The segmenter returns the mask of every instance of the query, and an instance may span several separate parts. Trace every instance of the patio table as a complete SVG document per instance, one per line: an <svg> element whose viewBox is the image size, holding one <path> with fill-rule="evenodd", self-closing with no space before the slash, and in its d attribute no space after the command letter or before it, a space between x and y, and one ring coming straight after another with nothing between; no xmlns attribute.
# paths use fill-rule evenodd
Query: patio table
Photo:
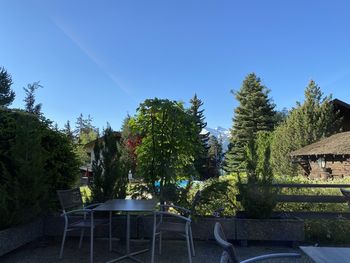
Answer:
<svg viewBox="0 0 350 263"><path fill-rule="evenodd" d="M338 262L345 263L349 263L350 261L350 248L340 247L322 247L304 246L300 246L299 248L316 263L334 263Z"/></svg>
<svg viewBox="0 0 350 263"><path fill-rule="evenodd" d="M156 207L157 201L153 200L149 200L117 199L112 199L114 200L109 200L103 204L95 208L94 211L102 211L109 212L109 222L110 220L109 229L109 248L112 252L112 240L111 236L112 230L112 213L117 211L126 213L127 222L126 227L126 251L125 255L107 262L110 263L122 260L128 258L137 262L142 262L142 261L133 256L146 252L150 249L145 249L140 251L132 252L130 250L130 213L139 212L154 212Z"/></svg>

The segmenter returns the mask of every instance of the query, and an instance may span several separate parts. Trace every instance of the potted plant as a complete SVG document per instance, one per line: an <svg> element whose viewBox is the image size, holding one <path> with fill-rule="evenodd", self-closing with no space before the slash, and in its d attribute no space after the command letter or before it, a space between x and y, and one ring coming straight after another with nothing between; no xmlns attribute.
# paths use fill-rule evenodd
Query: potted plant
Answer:
<svg viewBox="0 0 350 263"><path fill-rule="evenodd" d="M271 218L271 214L277 203L276 198L279 191L273 185L273 173L270 164L270 150L271 134L267 132L259 132L255 141L249 142L246 148L246 158L245 162L246 172L246 176L245 181L242 175L238 177L237 187L239 192L240 200L241 204L245 212L238 213L236 221L236 239L241 240L243 244L247 244L247 240L265 240L288 241L296 242L304 239L304 228L303 221L295 219Z"/></svg>

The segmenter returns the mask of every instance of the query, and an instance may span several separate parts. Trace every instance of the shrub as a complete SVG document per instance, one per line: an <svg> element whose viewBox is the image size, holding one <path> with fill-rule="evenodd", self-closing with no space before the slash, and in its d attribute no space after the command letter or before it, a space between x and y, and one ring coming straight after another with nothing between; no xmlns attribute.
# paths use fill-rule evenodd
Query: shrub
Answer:
<svg viewBox="0 0 350 263"><path fill-rule="evenodd" d="M27 222L46 212L48 208L54 208L56 205L56 194L55 190L58 188L69 188L74 184L77 178L78 168L76 171L75 157L72 153L72 147L67 139L57 131L52 128L49 121L41 119L34 115L17 110L0 110L0 215L0 229L25 222Z"/></svg>
<svg viewBox="0 0 350 263"><path fill-rule="evenodd" d="M271 135L267 132L258 132L256 141L250 141L246 148L246 169L247 173L246 180L243 180L241 176L238 177L237 187L241 197L240 201L248 218L269 218L276 204L276 197L277 193L276 189L272 187L273 179L273 174L270 165L270 149Z"/></svg>

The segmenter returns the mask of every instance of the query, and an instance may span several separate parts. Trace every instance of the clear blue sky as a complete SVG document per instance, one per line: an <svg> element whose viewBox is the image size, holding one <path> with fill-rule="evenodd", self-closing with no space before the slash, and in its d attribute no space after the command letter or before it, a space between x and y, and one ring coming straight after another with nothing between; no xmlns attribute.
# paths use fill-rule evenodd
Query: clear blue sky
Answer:
<svg viewBox="0 0 350 263"><path fill-rule="evenodd" d="M172 0L147 1L115 0L95 1L79 0L35 1L0 0L0 23L1 27L0 50L0 62L12 75L14 83L13 87L17 95L13 107L23 107L23 87L37 80L45 87L37 92L37 101L43 103L44 115L55 121L62 127L67 120L74 122L79 113L91 114L96 125L102 127L109 121L114 129L118 129L127 113L134 114L137 107L144 99L156 97L187 101L196 93L204 102L206 116L209 127L221 126L229 128L232 122L233 110L237 103L229 91L239 89L244 78L249 72L255 72L269 89L278 109L289 108L302 99L304 89L310 79L314 79L326 93L350 103L350 1L293 0L289 1L245 1L208 1Z"/></svg>

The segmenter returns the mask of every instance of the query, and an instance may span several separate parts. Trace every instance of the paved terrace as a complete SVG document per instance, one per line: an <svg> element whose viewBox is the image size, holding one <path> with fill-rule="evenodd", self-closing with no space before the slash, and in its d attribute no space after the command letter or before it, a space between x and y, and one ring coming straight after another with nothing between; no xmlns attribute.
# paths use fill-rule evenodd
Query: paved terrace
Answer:
<svg viewBox="0 0 350 263"><path fill-rule="evenodd" d="M82 249L78 250L78 238L68 237L66 242L63 260L58 259L60 244L60 239L44 238L28 244L0 258L0 262L5 263L49 263L58 262L62 263L75 262L89 262L89 242L87 237L84 243ZM162 255L156 254L156 262L175 263L188 262L187 257L186 242L179 240L174 240L170 241L164 240ZM221 251L214 241L195 241L196 255L193 259L193 263L200 263L219 262ZM272 246L267 247L261 246L251 246L247 247L237 247L238 256L243 259L267 253L282 252L299 252L299 250L288 247ZM94 258L96 263L105 262L114 258L119 257L117 253L108 251L108 240L98 239L95 242L95 256ZM304 256L299 259L284 259L266 260L261 262L273 262L290 263L301 262L312 263ZM144 248L150 245L150 241L136 241L131 243L131 248L136 250ZM150 262L150 252L137 256L146 262ZM115 241L112 247L122 250L124 248L119 241ZM125 260L119 262L127 263L134 261Z"/></svg>

